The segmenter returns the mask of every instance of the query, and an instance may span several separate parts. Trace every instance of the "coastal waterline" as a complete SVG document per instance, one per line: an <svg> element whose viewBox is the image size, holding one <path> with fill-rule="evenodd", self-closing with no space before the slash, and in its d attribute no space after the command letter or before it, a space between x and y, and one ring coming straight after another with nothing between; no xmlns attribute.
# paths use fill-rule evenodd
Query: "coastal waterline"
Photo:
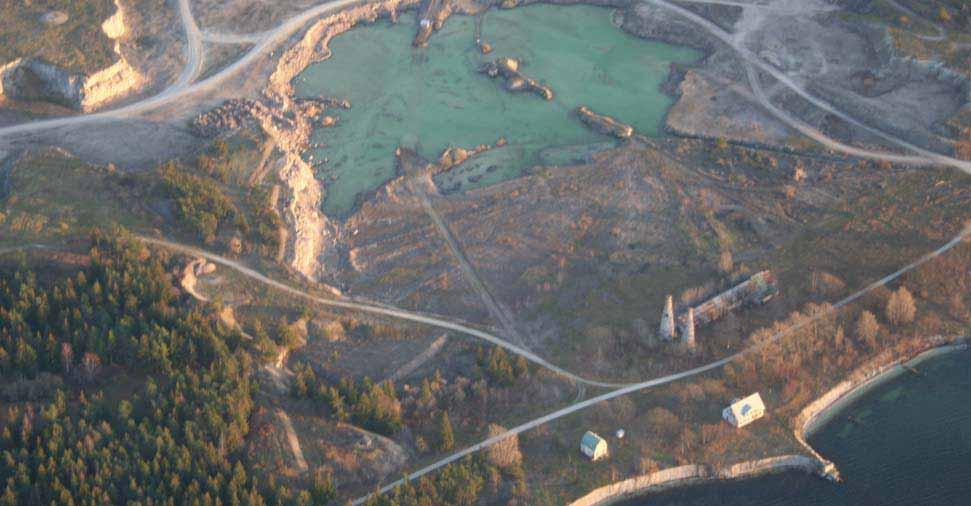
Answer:
<svg viewBox="0 0 971 506"><path fill-rule="evenodd" d="M963 505L971 502L971 353L966 350L929 359L918 366L921 376L905 373L868 391L838 412L809 438L810 445L839 466L844 483L834 484L803 473L792 472L732 482L716 483L679 488L620 503L627 506L789 505L793 506L938 505Z"/></svg>
<svg viewBox="0 0 971 506"><path fill-rule="evenodd" d="M294 81L298 96L332 96L351 100L351 110L334 112L341 118L337 126L318 130L313 140L326 146L314 153L316 160L328 159L316 170L326 189L324 211L331 215L344 215L352 208L356 195L375 189L394 175L394 150L398 145L417 149L423 156L433 159L449 146L472 147L506 137L508 146L492 151L462 174L450 174L437 179L443 189L467 189L518 176L526 168L543 161L569 158L554 148L562 146L567 154L578 151L575 146L602 144L607 138L589 131L570 115L581 104L633 125L640 133L654 135L672 100L659 90L673 61L693 61L701 56L695 50L642 40L620 31L611 21L613 11L597 7L537 5L509 10L489 11L482 19L482 38L495 48L490 55L481 55L475 45L475 18L454 15L423 49L411 48L415 27L411 13L394 25L384 19L372 25L359 27L331 41L332 57L305 70ZM501 55L523 60L523 73L553 87L555 97L551 103L531 94L506 93L501 82L477 73L481 63Z"/></svg>

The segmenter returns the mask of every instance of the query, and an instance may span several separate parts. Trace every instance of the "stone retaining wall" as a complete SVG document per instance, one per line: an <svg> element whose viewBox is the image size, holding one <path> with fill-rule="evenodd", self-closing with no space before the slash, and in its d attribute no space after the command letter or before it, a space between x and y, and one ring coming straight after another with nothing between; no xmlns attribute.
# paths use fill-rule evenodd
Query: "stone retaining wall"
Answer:
<svg viewBox="0 0 971 506"><path fill-rule="evenodd" d="M775 473L790 470L800 470L816 474L821 471L820 463L809 457L798 455L786 455L739 463L723 468L715 468L705 465L687 465L670 468L649 474L632 478L601 487L570 503L570 506L600 506L607 505L651 491L659 491L670 487L701 483L707 481L740 479L770 473Z"/></svg>

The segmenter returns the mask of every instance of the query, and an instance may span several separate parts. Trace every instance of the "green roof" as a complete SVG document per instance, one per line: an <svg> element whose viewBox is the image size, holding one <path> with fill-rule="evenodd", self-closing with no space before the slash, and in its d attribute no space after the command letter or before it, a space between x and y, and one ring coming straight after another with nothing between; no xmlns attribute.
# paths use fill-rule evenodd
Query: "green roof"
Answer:
<svg viewBox="0 0 971 506"><path fill-rule="evenodd" d="M588 430L583 436L581 440L581 445L585 447L594 448L601 442L605 442L605 440L596 434Z"/></svg>

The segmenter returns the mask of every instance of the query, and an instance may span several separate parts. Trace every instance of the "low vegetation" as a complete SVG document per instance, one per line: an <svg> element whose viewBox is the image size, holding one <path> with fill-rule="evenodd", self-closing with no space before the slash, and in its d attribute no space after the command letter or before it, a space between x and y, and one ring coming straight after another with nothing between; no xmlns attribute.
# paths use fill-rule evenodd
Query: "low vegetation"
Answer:
<svg viewBox="0 0 971 506"><path fill-rule="evenodd" d="M89 74L111 65L116 58L113 51L113 42L101 31L101 24L116 11L113 0L88 0L81 2L70 0L0 0L0 10L3 14L3 21L0 25L0 65L21 57L36 57L71 71ZM46 24L42 21L42 15L58 10L67 15L67 19L62 25Z"/></svg>
<svg viewBox="0 0 971 506"><path fill-rule="evenodd" d="M349 421L366 429L388 436L393 435L403 427L401 406L394 384L390 381L375 383L366 378L360 385L346 378L335 385L331 385L319 379L311 368L305 365L296 374L291 390L292 395L298 398L315 400L328 407L328 411L332 419L343 422Z"/></svg>
<svg viewBox="0 0 971 506"><path fill-rule="evenodd" d="M218 242L226 252L236 255L256 249L267 255L273 255L280 247L282 221L274 206L271 190L261 185L244 189L236 186L239 178L235 152L232 152L225 141L217 140L208 150L197 157L193 164L183 164L172 160L159 166L156 171L161 182L160 195L173 203L180 226L198 240L210 245Z"/></svg>
<svg viewBox="0 0 971 506"><path fill-rule="evenodd" d="M158 217L152 208L151 183L141 175L123 171L112 165L102 166L92 165L54 150L50 150L25 156L11 165L7 174L0 168L0 242L20 243L70 239L84 236L94 227L106 227L117 224L133 229L146 229L158 223Z"/></svg>
<svg viewBox="0 0 971 506"><path fill-rule="evenodd" d="M971 332L971 316L966 295L971 287L971 243L967 242L902 277L888 287L876 289L853 304L836 310L827 302L809 302L775 322L750 333L744 346L755 346L754 351L712 373L607 402L535 432L525 439L523 450L528 462L531 504L561 504L604 484L678 465L703 463L720 466L778 455L805 453L805 449L793 438L793 431L802 429L793 422L806 405L861 368L871 369ZM769 410L765 418L743 429L734 429L720 419L721 409L733 399L756 391L761 393ZM624 440L609 438L611 458L605 463L585 463L573 448L583 431L592 429L604 436L619 426L628 430Z"/></svg>

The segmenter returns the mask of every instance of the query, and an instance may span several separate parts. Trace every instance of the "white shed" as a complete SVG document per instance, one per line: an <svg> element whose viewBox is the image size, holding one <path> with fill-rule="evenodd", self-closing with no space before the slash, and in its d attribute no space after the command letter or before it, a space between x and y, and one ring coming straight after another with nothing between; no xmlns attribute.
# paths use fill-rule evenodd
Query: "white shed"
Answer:
<svg viewBox="0 0 971 506"><path fill-rule="evenodd" d="M765 412L765 406L758 392L742 399L735 399L732 404L723 410L723 418L729 423L738 428L743 427L764 416Z"/></svg>
<svg viewBox="0 0 971 506"><path fill-rule="evenodd" d="M582 453L592 460L596 461L607 456L608 452L607 442L598 435L588 430L581 439L580 445L580 449Z"/></svg>

